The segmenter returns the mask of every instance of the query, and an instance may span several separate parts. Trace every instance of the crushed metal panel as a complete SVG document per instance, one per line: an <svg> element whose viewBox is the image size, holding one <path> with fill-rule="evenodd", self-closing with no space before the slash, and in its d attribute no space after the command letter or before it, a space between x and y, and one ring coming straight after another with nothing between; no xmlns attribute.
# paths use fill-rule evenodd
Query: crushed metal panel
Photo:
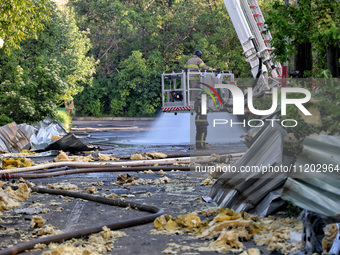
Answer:
<svg viewBox="0 0 340 255"><path fill-rule="evenodd" d="M53 143L48 145L45 149L46 150L58 150L74 152L81 151L89 151L97 149L99 147L89 146L85 144L78 138L74 135L70 133Z"/></svg>
<svg viewBox="0 0 340 255"><path fill-rule="evenodd" d="M284 138L286 135L286 131L275 123L274 127L268 126L256 140L245 154L235 165L237 172L233 173L226 172L216 181L211 190L209 195L219 206L233 209L239 212L246 211L255 210L257 214L262 215L267 214L270 203L269 199L275 200L277 197L277 193L283 185L289 173L281 171L277 173L268 172L266 173L263 172L266 166L282 166L283 160L283 152ZM260 172L241 172L240 170L245 167L260 169ZM275 192L275 196L268 195L272 192ZM264 206L266 203L267 207ZM260 206L256 209L259 204Z"/></svg>
<svg viewBox="0 0 340 255"><path fill-rule="evenodd" d="M38 130L33 126L23 123L18 125L19 129L23 132L28 139L32 139L30 138L36 134Z"/></svg>
<svg viewBox="0 0 340 255"><path fill-rule="evenodd" d="M32 136L30 139L31 143L31 150L35 151L44 150L46 147L55 142L52 138L52 134L53 135L57 137L63 137L67 135L68 133L59 122L53 120L47 119L39 122L36 126L38 130L37 134Z"/></svg>
<svg viewBox="0 0 340 255"><path fill-rule="evenodd" d="M8 152L17 153L19 152L27 146L29 146L30 141L20 129L16 123L14 122L13 122L1 127L0 128L0 151L3 152Z"/></svg>
<svg viewBox="0 0 340 255"><path fill-rule="evenodd" d="M306 137L302 144L303 146L303 151L298 157L295 164L295 171L293 171L284 186L282 198L290 201L302 208L311 211L324 214L329 216L340 212L340 140L340 136L318 135L320 136L314 136ZM327 167L324 173L323 166ZM334 170L330 170L332 166ZM337 166L339 170L335 170Z"/></svg>

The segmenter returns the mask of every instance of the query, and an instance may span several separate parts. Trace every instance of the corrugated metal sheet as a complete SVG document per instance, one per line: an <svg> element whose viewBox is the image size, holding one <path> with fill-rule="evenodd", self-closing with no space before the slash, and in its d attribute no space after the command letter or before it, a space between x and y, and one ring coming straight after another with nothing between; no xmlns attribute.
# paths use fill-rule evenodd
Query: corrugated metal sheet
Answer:
<svg viewBox="0 0 340 255"><path fill-rule="evenodd" d="M0 128L0 152L10 152L17 153L21 151L25 146L29 146L29 138L27 138L25 134L20 129L18 125L14 122L13 122L1 127Z"/></svg>
<svg viewBox="0 0 340 255"><path fill-rule="evenodd" d="M225 173L216 181L211 190L209 195L219 206L231 208L238 212L255 210L256 214L263 216L270 213L270 206L272 202L279 198L282 192L282 187L289 174L281 172L275 173L269 172L265 173L261 172L256 173L242 172L241 168L248 167L256 167L261 170L266 166L281 166L283 163L283 152L284 138L287 132L278 125L274 125L274 127L268 126L256 140L243 157L237 162L235 166L238 171L237 173Z"/></svg>
<svg viewBox="0 0 340 255"><path fill-rule="evenodd" d="M340 136L318 135L320 136L314 136L306 137L303 142L303 150L296 160L295 166L296 172L293 171L284 186L284 191L282 195L282 198L290 201L302 208L311 211L328 215L333 215L340 212Z"/></svg>

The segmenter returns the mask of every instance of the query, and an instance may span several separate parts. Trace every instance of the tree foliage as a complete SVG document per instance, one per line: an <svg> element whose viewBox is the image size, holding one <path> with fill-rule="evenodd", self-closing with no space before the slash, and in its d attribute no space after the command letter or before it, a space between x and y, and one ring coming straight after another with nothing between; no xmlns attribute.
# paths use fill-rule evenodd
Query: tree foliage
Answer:
<svg viewBox="0 0 340 255"><path fill-rule="evenodd" d="M331 47L340 48L340 5L338 0L300 0L286 6L281 0L273 0L273 9L270 11L266 21L269 26L270 30L274 32L272 44L275 48L274 53L281 62L287 61L293 55L297 53L296 49L296 45L306 42L312 44L313 54L313 60L314 72L311 70L304 76L329 77L330 73L327 69L327 58L326 51Z"/></svg>
<svg viewBox="0 0 340 255"><path fill-rule="evenodd" d="M50 18L45 20L42 24L46 29L38 31L36 35L37 39L32 38L21 41L19 49L13 49L10 55L6 54L6 51L0 49L0 113L4 114L19 123L25 122L28 123L39 121L49 116L53 117L57 106L60 100L73 95L82 90L82 84L86 84L90 82L91 77L95 70L94 68L95 62L92 57L87 57L86 53L91 47L90 42L85 33L78 30L72 12L68 10L60 11L52 1L46 3L51 10Z"/></svg>
<svg viewBox="0 0 340 255"><path fill-rule="evenodd" d="M81 110L83 114L94 115L93 109L88 105L93 105L104 114L125 115L131 116L144 114L149 115L154 114L160 106L161 99L160 84L161 73L165 70L182 70L186 61L190 58L195 50L201 49L205 63L213 67L232 71L238 76L251 76L249 65L242 54L242 49L223 2L218 0L202 1L193 0L185 1L167 1L143 0L139 1L97 0L71 0L70 3L78 14L78 26L83 30L90 29L89 37L94 45L90 53L100 61L93 87L88 87L80 94L76 98L77 109Z"/></svg>
<svg viewBox="0 0 340 255"><path fill-rule="evenodd" d="M19 48L19 42L27 38L33 37L37 38L37 34L39 30L43 29L45 20L46 22L49 18L50 13L51 9L48 7L51 7L47 4L47 0L36 0L32 1L22 0L2 0L0 10L0 37L4 42L4 50L8 53L15 48Z"/></svg>

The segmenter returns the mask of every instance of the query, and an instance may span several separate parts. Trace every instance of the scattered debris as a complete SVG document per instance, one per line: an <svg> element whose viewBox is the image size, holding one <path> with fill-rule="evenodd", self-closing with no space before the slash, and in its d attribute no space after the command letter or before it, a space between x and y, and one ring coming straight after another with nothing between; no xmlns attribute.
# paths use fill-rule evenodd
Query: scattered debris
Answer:
<svg viewBox="0 0 340 255"><path fill-rule="evenodd" d="M219 210L219 207L214 207L204 210L200 210L193 212L196 214L202 214L202 216L207 217L209 217L213 215L217 215Z"/></svg>
<svg viewBox="0 0 340 255"><path fill-rule="evenodd" d="M45 205L38 202L34 202L30 207L40 207L45 206Z"/></svg>
<svg viewBox="0 0 340 255"><path fill-rule="evenodd" d="M88 187L86 190L86 192L90 194L94 194L98 193L97 189L95 188L97 187Z"/></svg>
<svg viewBox="0 0 340 255"><path fill-rule="evenodd" d="M169 183L170 181L170 179L166 176L163 177L158 179L155 179L154 183L157 184L165 183Z"/></svg>
<svg viewBox="0 0 340 255"><path fill-rule="evenodd" d="M239 233L237 233L233 231L222 229L216 241L210 243L209 248L209 249L218 251L218 252L222 253L226 253L230 250L232 249L238 251L242 251L243 245L243 243L239 241L239 238L246 238L247 234L244 236L239 236Z"/></svg>
<svg viewBox="0 0 340 255"><path fill-rule="evenodd" d="M130 183L134 181L134 176L132 176L126 173L124 173L120 174L117 178L117 183L120 184Z"/></svg>
<svg viewBox="0 0 340 255"><path fill-rule="evenodd" d="M241 253L240 255L261 255L261 251L259 249L255 248L250 248L252 249L248 249L248 250Z"/></svg>
<svg viewBox="0 0 340 255"><path fill-rule="evenodd" d="M174 230L184 228L195 228L201 225L201 218L194 214L190 214L180 215L174 218L170 215L166 214L164 214L155 219L153 223L155 227L155 228L163 230Z"/></svg>
<svg viewBox="0 0 340 255"><path fill-rule="evenodd" d="M170 181L170 179L166 176L156 179L154 181L151 179L145 179L147 180L140 178L136 179L134 179L138 177L134 175L125 174L127 173L121 173L117 178L117 184L135 185L148 184L154 184L169 183Z"/></svg>
<svg viewBox="0 0 340 255"><path fill-rule="evenodd" d="M7 182L1 181L0 182L0 188L1 188L7 184Z"/></svg>
<svg viewBox="0 0 340 255"><path fill-rule="evenodd" d="M155 152L154 150L154 152L150 152L146 153L146 155L152 158L167 158L167 155L163 153L159 152Z"/></svg>
<svg viewBox="0 0 340 255"><path fill-rule="evenodd" d="M160 175L166 175L166 171L165 173L162 169L160 170L155 174Z"/></svg>
<svg viewBox="0 0 340 255"><path fill-rule="evenodd" d="M260 246L264 245L268 245L267 249L272 251L276 250L280 250L282 253L287 254L292 253L301 249L302 245L301 239L299 243L290 243L290 232L301 231L303 230L303 223L299 220L287 218L278 218L271 216L265 218L261 218L262 224L266 226L266 231L262 231L255 235L254 236L254 240L256 244Z"/></svg>
<svg viewBox="0 0 340 255"><path fill-rule="evenodd" d="M90 154L87 156L68 156L64 151L60 151L58 156L53 159L54 162L62 162L66 161L79 162L92 162L94 161L92 155Z"/></svg>
<svg viewBox="0 0 340 255"><path fill-rule="evenodd" d="M140 197L149 197L153 194L150 192L146 192L148 193L141 194Z"/></svg>
<svg viewBox="0 0 340 255"><path fill-rule="evenodd" d="M201 197L203 201L208 203L213 201L211 197L207 196L203 196Z"/></svg>
<svg viewBox="0 0 340 255"><path fill-rule="evenodd" d="M37 186L33 183L26 180L25 181L22 177L15 183L19 184L17 183L24 183L29 187L33 187Z"/></svg>
<svg viewBox="0 0 340 255"><path fill-rule="evenodd" d="M104 154L97 152L99 153L95 153L92 155L96 158L98 158L98 160L103 161L115 161L119 160L119 158L112 156L114 155L108 154Z"/></svg>
<svg viewBox="0 0 340 255"><path fill-rule="evenodd" d="M59 151L59 155L53 159L54 162L67 161L69 161L70 160L68 156L65 152L61 151Z"/></svg>
<svg viewBox="0 0 340 255"><path fill-rule="evenodd" d="M180 170L173 170L175 169L171 170L171 172L183 172ZM177 165L178 165L178 164L177 163Z"/></svg>
<svg viewBox="0 0 340 255"><path fill-rule="evenodd" d="M116 238L126 236L125 232L117 231L111 231L108 227L103 227L103 231L97 234L91 234L87 240L81 239L73 239L62 244L52 243L48 245L49 250L43 253L43 255L66 254L81 255L85 254L89 254L93 255L102 254L112 250L114 248L113 243Z"/></svg>
<svg viewBox="0 0 340 255"><path fill-rule="evenodd" d="M48 246L45 244L39 243L35 245L34 248L36 250L42 250L46 248Z"/></svg>
<svg viewBox="0 0 340 255"><path fill-rule="evenodd" d="M104 182L92 182L94 183L90 183L90 185L95 186L103 186L104 184Z"/></svg>
<svg viewBox="0 0 340 255"><path fill-rule="evenodd" d="M132 194L131 194L121 194L121 197L126 197L131 198L136 196Z"/></svg>
<svg viewBox="0 0 340 255"><path fill-rule="evenodd" d="M41 212L45 214L49 213L50 211L50 209L46 208L44 208L44 210L43 208Z"/></svg>
<svg viewBox="0 0 340 255"><path fill-rule="evenodd" d="M36 235L38 236L42 236L55 235L63 233L63 231L59 230L58 230L53 226L49 224L48 225L41 229L37 230Z"/></svg>
<svg viewBox="0 0 340 255"><path fill-rule="evenodd" d="M252 216L245 212L237 213L230 209L226 208L220 208L217 215L213 219L202 222L199 216L191 214L180 215L174 218L170 215L165 214L159 217L153 222L156 229L161 230L160 233L164 233L164 231L171 233L196 233L198 238L211 240L207 247L201 247L199 251L216 251L225 253L228 252L247 252L245 254L258 254L258 249L245 251L241 240L248 241L253 239L258 246L268 245L267 249L272 251L280 249L282 253L286 254L294 252L302 248L301 241L297 243L290 242L290 231L300 231L304 228L302 222L296 219L284 218L279 218L271 216L264 218L257 216ZM211 212L205 215L212 215L216 213L216 208L212 208Z"/></svg>
<svg viewBox="0 0 340 255"><path fill-rule="evenodd" d="M26 201L31 195L31 191L25 183L21 183L18 185L18 189L14 191L11 187L7 187L4 191L1 187L0 190L0 211L3 210L7 210L12 207L17 207L21 205L22 204L18 202Z"/></svg>
<svg viewBox="0 0 340 255"><path fill-rule="evenodd" d="M52 189L67 190L79 190L79 189L75 184L67 183L55 183L53 184L47 184L48 188Z"/></svg>
<svg viewBox="0 0 340 255"><path fill-rule="evenodd" d="M209 177L207 178L200 183L201 186L207 185L211 185L214 184L214 181L212 177Z"/></svg>
<svg viewBox="0 0 340 255"><path fill-rule="evenodd" d="M34 165L33 161L29 159L22 157L16 157L18 158L10 157L6 157L2 159L3 163L2 164L2 168L4 169L8 169L24 167L29 167Z"/></svg>
<svg viewBox="0 0 340 255"><path fill-rule="evenodd" d="M102 196L108 198L113 198L113 199L118 197L119 196L113 193L106 195L108 194L102 193Z"/></svg>
<svg viewBox="0 0 340 255"><path fill-rule="evenodd" d="M105 154L98 153L98 156L99 160L106 161L110 161L111 159L111 157L109 155Z"/></svg>
<svg viewBox="0 0 340 255"><path fill-rule="evenodd" d="M131 154L130 160L142 160L145 158L140 154L133 154L132 156Z"/></svg>
<svg viewBox="0 0 340 255"><path fill-rule="evenodd" d="M58 206L62 204L57 202L56 202L52 201L49 205L50 206Z"/></svg>
<svg viewBox="0 0 340 255"><path fill-rule="evenodd" d="M31 228L41 228L45 223L47 221L40 216L33 216L33 217L30 224Z"/></svg>
<svg viewBox="0 0 340 255"><path fill-rule="evenodd" d="M322 241L322 244L323 254L327 254L328 252L331 248L338 232L337 224L333 224L326 226L326 229L324 237Z"/></svg>
<svg viewBox="0 0 340 255"><path fill-rule="evenodd" d="M147 174L153 174L154 172L150 169L148 170L140 171L140 173Z"/></svg>

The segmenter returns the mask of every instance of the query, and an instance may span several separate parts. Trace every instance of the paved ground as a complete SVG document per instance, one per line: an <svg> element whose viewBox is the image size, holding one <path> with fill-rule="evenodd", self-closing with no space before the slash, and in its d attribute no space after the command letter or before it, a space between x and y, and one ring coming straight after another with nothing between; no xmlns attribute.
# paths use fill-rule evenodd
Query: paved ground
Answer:
<svg viewBox="0 0 340 255"><path fill-rule="evenodd" d="M116 193L119 198L158 206L164 209L166 213L174 216L211 208L217 206L213 203L205 203L200 197L208 194L212 184L201 185L202 181L209 177L207 173L198 173L192 172L166 172L169 182L157 184L155 180L165 176L155 173L130 173L134 179L151 179L148 184L133 185L117 184L117 177L122 173L89 173L30 180L39 186L56 183L66 183L75 184L82 193L89 187L95 187L98 191L97 195ZM66 231L87 227L100 224L104 224L147 214L141 211L110 206L84 200L33 193L20 209L29 208L33 210L33 214L14 213L15 209L4 211L1 217L4 222L0 223L0 247L4 248L19 242L32 238L33 231L29 226L33 215L40 215L50 224L59 230ZM149 130L152 125L153 120L141 120L81 121L73 121L74 128L72 132L82 139L86 143L101 147L100 152L120 156L149 151L157 151L164 152L169 155L190 154L189 145L134 145L123 142ZM213 254L217 252L198 252L197 247L206 245L206 240L199 240L189 235L175 235L153 234L154 227L151 223L145 225L123 229L127 236L117 239L114 244L115 248L110 254L161 254L166 248L170 247L179 254ZM223 151L236 152L243 152L246 148L241 144L232 144ZM41 251L31 251L24 254L41 254ZM245 246L254 247L254 242L246 242ZM44 214L40 211L45 208L49 208L49 213ZM264 254L270 254L264 248L260 248ZM185 250L187 245L191 245L192 250ZM43 161L51 158L35 159L37 161ZM40 206L33 205L40 202Z"/></svg>

